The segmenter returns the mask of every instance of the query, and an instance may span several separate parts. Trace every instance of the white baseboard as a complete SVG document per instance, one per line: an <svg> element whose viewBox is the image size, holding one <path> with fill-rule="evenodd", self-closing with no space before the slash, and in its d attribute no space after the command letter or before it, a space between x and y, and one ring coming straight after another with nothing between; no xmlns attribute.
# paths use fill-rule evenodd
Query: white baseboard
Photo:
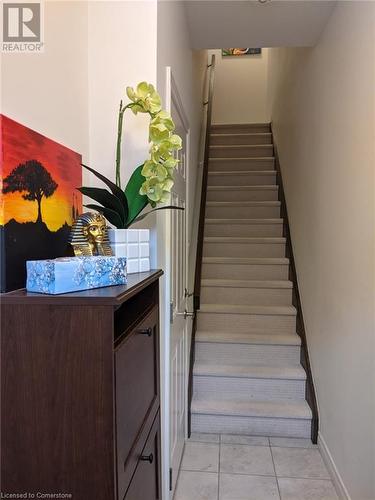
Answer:
<svg viewBox="0 0 375 500"><path fill-rule="evenodd" d="M332 479L335 488L340 500L352 500L346 488L337 468L335 464L332 456L327 445L321 433L319 431L318 436L318 446L320 450L323 459L326 465Z"/></svg>

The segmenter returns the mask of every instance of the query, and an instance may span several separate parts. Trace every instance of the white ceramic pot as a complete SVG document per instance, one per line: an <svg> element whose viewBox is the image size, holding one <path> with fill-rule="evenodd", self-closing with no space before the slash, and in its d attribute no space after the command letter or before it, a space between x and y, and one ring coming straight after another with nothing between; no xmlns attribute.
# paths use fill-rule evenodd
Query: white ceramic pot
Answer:
<svg viewBox="0 0 375 500"><path fill-rule="evenodd" d="M114 255L118 257L127 257L127 272L128 274L140 272L145 272L150 270L150 229L109 229L108 233L111 246Z"/></svg>

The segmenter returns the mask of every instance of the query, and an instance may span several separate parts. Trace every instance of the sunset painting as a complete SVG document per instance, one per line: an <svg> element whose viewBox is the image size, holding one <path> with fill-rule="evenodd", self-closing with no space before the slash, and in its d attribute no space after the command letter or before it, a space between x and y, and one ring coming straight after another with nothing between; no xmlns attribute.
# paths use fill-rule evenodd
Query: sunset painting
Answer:
<svg viewBox="0 0 375 500"><path fill-rule="evenodd" d="M66 249L66 243L73 220L82 210L82 196L76 188L82 185L81 155L3 115L0 115L1 134L0 199L1 275L1 290L6 291L24 286L25 278L25 261L63 256Z"/></svg>

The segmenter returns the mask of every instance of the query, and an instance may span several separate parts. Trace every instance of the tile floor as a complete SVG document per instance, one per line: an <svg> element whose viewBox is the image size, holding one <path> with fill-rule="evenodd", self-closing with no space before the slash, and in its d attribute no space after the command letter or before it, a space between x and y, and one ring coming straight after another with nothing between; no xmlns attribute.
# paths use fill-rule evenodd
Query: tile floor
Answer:
<svg viewBox="0 0 375 500"><path fill-rule="evenodd" d="M174 500L339 500L318 449L310 440L304 439L206 434L194 434L186 444Z"/></svg>

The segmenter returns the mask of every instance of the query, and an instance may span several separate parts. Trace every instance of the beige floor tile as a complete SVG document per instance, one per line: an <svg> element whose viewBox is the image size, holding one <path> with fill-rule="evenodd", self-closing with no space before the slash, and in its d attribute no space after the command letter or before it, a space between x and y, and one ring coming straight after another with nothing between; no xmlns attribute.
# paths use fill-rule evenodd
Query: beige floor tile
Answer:
<svg viewBox="0 0 375 500"><path fill-rule="evenodd" d="M293 478L330 479L330 477L318 449L283 448L279 447L273 447L272 452L277 476Z"/></svg>
<svg viewBox="0 0 375 500"><path fill-rule="evenodd" d="M271 453L269 447L241 445L233 445L221 444L220 463L220 471L226 473L252 474L259 475L274 475L274 470Z"/></svg>
<svg viewBox="0 0 375 500"><path fill-rule="evenodd" d="M327 480L299 479L280 478L278 480L282 500L339 500L331 481Z"/></svg>
<svg viewBox="0 0 375 500"><path fill-rule="evenodd" d="M223 434L225 435L221 435L221 443L232 444L242 444L258 446L269 446L269 441L268 437L258 436L233 435L227 435Z"/></svg>
<svg viewBox="0 0 375 500"><path fill-rule="evenodd" d="M189 442L198 442L215 443L219 443L220 441L220 436L219 434L201 433L192 433L190 439L189 437Z"/></svg>
<svg viewBox="0 0 375 500"><path fill-rule="evenodd" d="M296 438L274 437L269 437L271 446L279 447L302 448L317 448L317 445L313 444L311 440L310 439Z"/></svg>
<svg viewBox="0 0 375 500"><path fill-rule="evenodd" d="M179 477L176 490L174 497L174 500L217 500L218 496L218 474L214 473L195 472L185 471L180 471Z"/></svg>
<svg viewBox="0 0 375 500"><path fill-rule="evenodd" d="M278 489L275 477L257 476L234 474L220 474L219 500L279 500L279 496Z"/></svg>
<svg viewBox="0 0 375 500"><path fill-rule="evenodd" d="M187 442L185 445L185 449L182 461L181 470L213 472L218 472L219 456L219 444L204 443L198 442Z"/></svg>

